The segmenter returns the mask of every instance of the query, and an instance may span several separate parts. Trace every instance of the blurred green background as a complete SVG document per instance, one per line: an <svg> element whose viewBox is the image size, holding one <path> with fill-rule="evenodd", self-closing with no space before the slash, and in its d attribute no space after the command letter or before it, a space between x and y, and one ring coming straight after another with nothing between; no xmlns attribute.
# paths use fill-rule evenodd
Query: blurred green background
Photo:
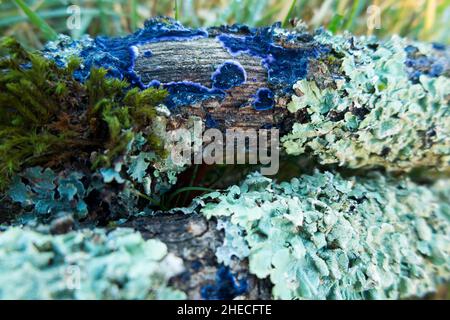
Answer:
<svg viewBox="0 0 450 320"><path fill-rule="evenodd" d="M103 34L108 35L119 35L128 33L143 25L143 22L151 16L164 15L175 17L185 24L192 27L206 26L238 22L256 26L267 25L280 20L287 26L292 18L304 21L311 29L323 26L336 33L348 30L356 34L374 34L381 37L396 34L420 40L450 43L449 35L450 23L450 0L326 0L322 1L312 0L253 0L145 0L0 0L0 27L2 36L13 35L26 45L30 47L40 48L45 41L54 37L55 33L66 33L76 38L86 33L93 35ZM67 12L72 4L80 7L80 29L68 30L67 19L74 12ZM368 27L368 21L370 25L377 24L379 28Z"/></svg>

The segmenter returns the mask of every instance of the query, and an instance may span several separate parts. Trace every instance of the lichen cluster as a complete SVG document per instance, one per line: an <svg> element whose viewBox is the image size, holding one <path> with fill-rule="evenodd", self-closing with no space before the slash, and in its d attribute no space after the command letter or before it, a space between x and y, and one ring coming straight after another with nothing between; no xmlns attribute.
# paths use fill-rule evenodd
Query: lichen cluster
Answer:
<svg viewBox="0 0 450 320"><path fill-rule="evenodd" d="M157 240L143 240L140 234L130 229L117 229L107 234L103 229L86 230L56 236L14 227L0 234L0 299L186 299L185 294L168 286L168 280L183 271L183 263L181 259L168 252L165 244Z"/></svg>
<svg viewBox="0 0 450 320"><path fill-rule="evenodd" d="M140 133L135 135L128 145L122 156L110 167L101 167L95 170L79 169L61 169L57 171L50 168L30 167L15 175L5 192L5 199L20 206L14 208L14 219L10 220L10 224L19 225L37 226L41 223L57 223L61 218L70 219L69 229L83 227L88 227L120 222L134 216L147 215L161 207L161 196L169 190L177 181L176 173L182 171L182 167L171 164L170 159L163 161L158 157L157 153L148 148L148 141Z"/></svg>
<svg viewBox="0 0 450 320"><path fill-rule="evenodd" d="M343 77L335 80L334 85L324 87L312 78L299 80L294 86L295 94L287 107L291 113L307 113L308 121L294 124L291 133L281 139L288 154L313 154L323 164L336 164L349 168L364 168L382 167L391 170L407 171L419 167L430 167L447 171L450 164L450 79L445 75L438 72L430 73L428 69L408 71L407 66L416 66L406 52L412 48L423 53L422 59L430 60L433 52L432 45L422 45L418 48L412 46L404 39L394 37L388 41L374 43L367 39L342 36L334 36L324 33L317 37L318 41L331 44L336 52L343 56L342 65ZM442 62L438 60L431 66L445 70ZM417 80L410 82L411 75Z"/></svg>
<svg viewBox="0 0 450 320"><path fill-rule="evenodd" d="M201 212L208 218L217 217L225 231L225 242L217 251L218 259L227 265L233 260L249 257L249 271L260 278L269 278L273 285L273 297L283 299L393 299L424 295L435 290L437 284L450 280L450 230L449 181L440 181L431 187L420 186L407 179L395 179L376 174L366 178L344 178L337 174L316 172L312 175L303 175L288 182L276 183L256 173L247 177L241 186L233 186L223 193L216 192L203 198Z"/></svg>

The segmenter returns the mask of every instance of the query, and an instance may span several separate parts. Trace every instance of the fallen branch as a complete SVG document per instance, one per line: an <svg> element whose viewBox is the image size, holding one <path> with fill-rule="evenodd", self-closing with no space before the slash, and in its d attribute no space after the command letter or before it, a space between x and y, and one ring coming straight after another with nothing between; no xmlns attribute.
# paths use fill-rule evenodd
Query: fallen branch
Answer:
<svg viewBox="0 0 450 320"><path fill-rule="evenodd" d="M1 205L2 211L18 213L8 223L25 229L8 226L0 235L0 254L16 256L16 265L5 257L0 264L3 274L15 273L3 279L5 297L28 279L21 276L54 279L56 287L24 290L23 296L78 298L87 295L94 297L147 298L182 297L195 298L400 298L424 295L449 278L448 261L448 180L422 186L402 177L376 175L364 178L346 178L334 173L303 174L289 182L276 183L259 175L251 175L241 185L194 200L192 206L163 213L154 208L176 182L178 173L185 168L173 164L167 154L157 152L149 136L158 135L164 142L166 129L190 128L193 122L200 121L203 129L258 129L272 127L280 130L284 152L296 155L314 155L322 164L336 164L349 169L378 167L401 172L423 167L448 171L450 157L449 66L448 49L437 45L415 44L399 38L383 41L354 37L350 35L336 36L320 31L312 35L300 30L287 31L276 26L256 29L234 26L197 30L189 29L170 19L158 18L148 22L143 30L122 38L101 38L76 41L66 38L48 44L44 55L65 69L60 74L77 94L37 71L55 67L35 58L29 58L38 66L13 63L2 65L2 87L18 111L34 120L33 108L38 107L43 95L35 87L48 89L50 107L62 103L66 116L57 108L50 113L40 109L49 118L32 124L37 134L29 137L33 162L24 162L8 186ZM81 281L89 290L79 292L77 287L61 290L62 270L71 264L87 270L121 262L113 258L116 254L125 261L150 262L156 271L151 273L144 267L133 270L145 281L140 288L127 267L120 276L104 273ZM34 152L43 148L34 144L43 132L48 136L62 138L49 146L72 152L57 163L39 162ZM6 113L7 128L15 125L20 139L27 125ZM68 127L74 135L96 144L68 144L64 132ZM27 97L21 97L10 83L12 78L17 83L28 83ZM39 77L37 83L23 82L23 74ZM97 67L107 68L111 82L105 81ZM71 254L84 256L81 264L70 260ZM72 236L79 237L86 246L74 246ZM73 55L81 59L80 69L71 62ZM34 242L53 243L33 250ZM101 228L118 229L110 237ZM94 249L97 245L105 259L99 259ZM139 233L121 230L123 226L135 228ZM98 236L85 228L99 227ZM21 266L32 265L30 274ZM49 263L32 264L42 258ZM124 96L122 89L126 86L130 93ZM115 97L105 95L112 88ZM18 238L24 246L15 247ZM152 86L161 90L145 91ZM15 77L8 77L12 67ZM128 80L122 84L112 79Z"/></svg>
<svg viewBox="0 0 450 320"><path fill-rule="evenodd" d="M323 30L311 35L303 30L285 30L276 25L271 27L254 29L239 25L206 29L189 29L168 18L157 18L147 22L144 29L123 38L105 38L87 39L77 42L63 42L49 44L46 55L62 63L71 55L75 54L83 58L84 67L77 75L82 79L88 78L90 67L107 67L111 76L126 79L139 88L162 87L170 93L164 103L169 107L168 130L185 126L189 118L197 115L203 122L204 128L235 129L278 128L284 149L288 154L315 155L322 164L336 164L350 168L364 168L383 167L389 170L406 171L420 167L436 168L447 172L450 161L449 104L450 81L448 77L450 70L449 50L445 46L416 43L396 37L385 41L347 35L333 36Z"/></svg>

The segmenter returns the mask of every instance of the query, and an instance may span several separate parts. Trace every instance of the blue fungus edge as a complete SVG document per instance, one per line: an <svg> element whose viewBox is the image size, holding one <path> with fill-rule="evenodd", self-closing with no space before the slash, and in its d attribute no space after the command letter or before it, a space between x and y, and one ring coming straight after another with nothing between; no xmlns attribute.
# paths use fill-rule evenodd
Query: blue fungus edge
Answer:
<svg viewBox="0 0 450 320"><path fill-rule="evenodd" d="M275 103L274 98L274 94L270 89L266 88L259 88L252 103L253 106L256 110L261 111L269 110L273 108Z"/></svg>
<svg viewBox="0 0 450 320"><path fill-rule="evenodd" d="M269 84L287 92L292 92L292 86L299 80L306 78L308 69L308 62L310 58L318 59L324 54L329 53L331 49L327 46L316 43L314 46L309 46L294 48L285 48L275 43L276 36L275 29L282 26L278 23L270 27L250 29L250 33L246 35L224 34L217 35L217 38L232 56L237 56L241 54L248 54L262 59L261 63L267 70Z"/></svg>
<svg viewBox="0 0 450 320"><path fill-rule="evenodd" d="M223 90L227 90L237 86L241 85L246 82L247 78L246 72L242 65L239 62L230 60L225 62L218 67L211 77L212 87Z"/></svg>
<svg viewBox="0 0 450 320"><path fill-rule="evenodd" d="M234 298L247 292L248 288L247 280L245 278L238 280L235 275L232 274L229 267L221 265L217 271L214 284L210 284L206 285L201 288L201 295L203 299L208 300L230 300Z"/></svg>
<svg viewBox="0 0 450 320"><path fill-rule="evenodd" d="M198 83L189 81L185 81L162 83L157 80L151 80L146 86L146 88L153 87L166 89L169 94L164 101L168 108L172 109L183 106L193 105L200 102L211 99L215 99L222 101L227 94L222 90L214 88L209 88Z"/></svg>
<svg viewBox="0 0 450 320"><path fill-rule="evenodd" d="M218 124L217 120L213 117L212 118L211 114L207 113L205 119L205 124L206 128L210 129L211 128L218 128Z"/></svg>
<svg viewBox="0 0 450 320"><path fill-rule="evenodd" d="M81 51L80 56L83 58L85 67L80 74L81 80L86 80L89 76L89 71L91 67L102 67L108 70L109 76L121 79L128 79L132 85L142 88L148 87L142 83L139 76L134 71L135 61L138 53L136 50L138 45L166 41L188 41L208 37L208 31L201 29L193 29L187 28L175 20L168 18L155 18L147 21L143 28L132 34L127 36L114 38L104 36L100 36L94 39L91 44L86 47ZM148 53L143 54L148 55Z"/></svg>
<svg viewBox="0 0 450 320"><path fill-rule="evenodd" d="M179 106L188 105L192 105L205 100L214 99L221 101L225 98L226 94L225 92L219 89L211 88L206 87L198 83L187 81L180 82L173 82L162 84L162 88L166 89L169 94L165 101L166 105L170 108L174 108ZM151 83L155 84L159 82L154 80Z"/></svg>

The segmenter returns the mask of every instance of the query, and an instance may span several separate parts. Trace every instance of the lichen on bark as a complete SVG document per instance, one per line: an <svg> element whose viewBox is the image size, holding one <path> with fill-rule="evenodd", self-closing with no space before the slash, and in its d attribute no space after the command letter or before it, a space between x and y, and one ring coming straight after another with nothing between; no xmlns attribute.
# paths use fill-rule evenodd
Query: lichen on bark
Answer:
<svg viewBox="0 0 450 320"><path fill-rule="evenodd" d="M413 42L396 37L386 41L349 35L337 36L318 29L313 35L300 29L284 30L278 24L260 29L239 25L192 30L169 18L155 18L134 34L118 38L98 37L75 40L65 37L48 44L43 54L29 54L11 41L7 43L17 51L0 60L1 111L6 115L0 122L0 157L5 184L0 212L14 213L0 227L0 281L0 297L75 298L202 298L206 299L259 298L271 298L336 299L403 298L427 294L449 278L450 186L444 174L429 177L422 185L407 176L415 168L448 172L450 158L449 55L446 47ZM168 155L168 132L181 128L189 129L199 122L201 128L235 129L276 127L281 130L283 150L290 155L311 157L313 165L322 169L312 174L293 172L296 178L282 183L253 173L240 184L196 198L190 206L164 211L167 199L188 164L176 165ZM64 289L60 271L73 265L91 271L82 281L82 291ZM28 124L39 139L52 134L59 140L44 150L29 139ZM45 121L28 123L33 107L45 112ZM41 108L42 92L49 95L49 107L59 104L61 108ZM26 148L9 143L19 136L28 138ZM16 88L25 81L27 95L19 96ZM26 149L27 154L9 152ZM108 272L117 267L120 273ZM74 64L73 55L81 59Z"/></svg>
<svg viewBox="0 0 450 320"><path fill-rule="evenodd" d="M322 41L333 44L334 49L343 56L342 61L343 78L335 80L335 87L322 88L313 80L301 79L294 86L295 94L288 106L290 113L307 112L309 121L302 123L294 123L291 133L282 138L287 153L296 155L307 153L315 155L322 164L335 163L348 168L365 168L381 167L391 170L409 171L414 168L425 167L448 171L450 160L450 80L447 74L411 71L407 68L408 57L407 50L409 42L396 36L387 41L373 42L363 38L353 38L353 47L348 47L349 39L343 36L324 36ZM432 45L420 44L420 50L428 55L433 53ZM448 60L435 58L443 71ZM410 80L412 72L417 79Z"/></svg>
<svg viewBox="0 0 450 320"><path fill-rule="evenodd" d="M234 259L249 258L249 272L260 278L269 278L273 285L272 293L275 299L394 299L416 296L420 297L435 290L436 286L450 279L450 264L449 181L440 181L429 187L418 185L407 179L397 179L376 174L363 178L345 178L330 172L317 172L311 175L303 175L288 182L276 183L256 173L251 175L239 186L232 186L227 191L204 196L200 203L202 213L208 218L217 218L225 228L225 242L217 251L218 258L228 263Z"/></svg>

